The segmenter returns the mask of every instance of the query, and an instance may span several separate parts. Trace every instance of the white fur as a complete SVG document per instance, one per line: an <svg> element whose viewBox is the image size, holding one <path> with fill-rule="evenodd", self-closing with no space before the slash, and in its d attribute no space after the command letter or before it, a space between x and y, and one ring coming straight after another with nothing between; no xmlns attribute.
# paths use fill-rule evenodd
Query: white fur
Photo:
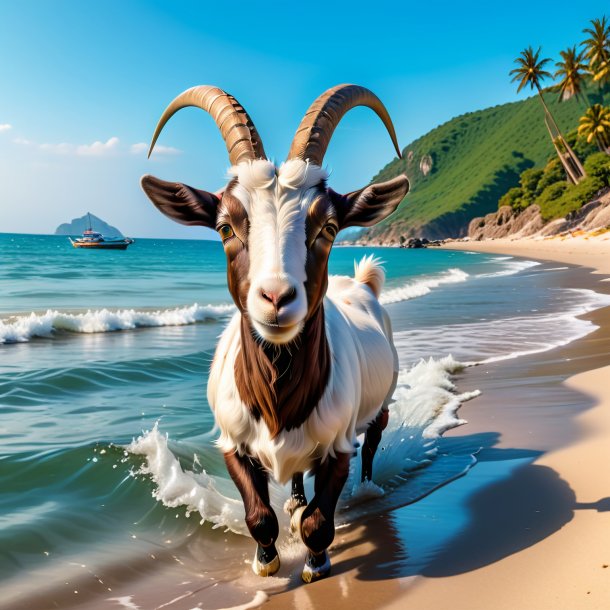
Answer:
<svg viewBox="0 0 610 610"><path fill-rule="evenodd" d="M286 483L294 473L310 469L314 459L341 452L353 452L357 433L362 432L389 399L398 369L398 358L393 344L389 318L373 293L366 285L348 277L331 276L324 303L326 331L331 357L330 379L320 402L301 427L282 432L273 440L263 420L256 421L239 397L234 380L234 363L240 344L240 313L235 315L222 335L212 365L208 387L208 400L215 413L216 421L221 433L217 443L222 451L245 451L258 458L280 483Z"/></svg>
<svg viewBox="0 0 610 610"><path fill-rule="evenodd" d="M363 258L358 262L354 262L354 276L355 280L369 286L378 299L385 283L385 273L380 259L372 254Z"/></svg>
<svg viewBox="0 0 610 610"><path fill-rule="evenodd" d="M250 267L249 273L250 287L247 302L247 307L255 330L262 338L275 342L287 342L295 338L302 328L307 311L307 299L304 285L306 280L305 267L307 254L305 224L307 212L317 191L314 187L327 177L326 172L319 167L300 160L289 160L277 169L272 162L262 160L238 164L229 172L239 180L232 193L238 197L248 214L250 225L248 240ZM279 286L287 290L293 287L296 291L296 299L283 309L280 331L273 331L266 326L275 323L275 312L260 295L268 286Z"/></svg>

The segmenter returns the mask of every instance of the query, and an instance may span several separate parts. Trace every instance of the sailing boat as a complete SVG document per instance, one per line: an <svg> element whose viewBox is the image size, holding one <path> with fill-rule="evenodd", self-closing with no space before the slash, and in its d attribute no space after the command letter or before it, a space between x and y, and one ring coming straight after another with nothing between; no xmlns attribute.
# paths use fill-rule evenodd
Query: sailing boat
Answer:
<svg viewBox="0 0 610 610"><path fill-rule="evenodd" d="M92 229L90 213L88 213L88 224L89 228L83 232L82 236L73 240L69 237L72 246L76 248L99 249L105 249L124 250L136 240L129 238L105 237L100 233Z"/></svg>

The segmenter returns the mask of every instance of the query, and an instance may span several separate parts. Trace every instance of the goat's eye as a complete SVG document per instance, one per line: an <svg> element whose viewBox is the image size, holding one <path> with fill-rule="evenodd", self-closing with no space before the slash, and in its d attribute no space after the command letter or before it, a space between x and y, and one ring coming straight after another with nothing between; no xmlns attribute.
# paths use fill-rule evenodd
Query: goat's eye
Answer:
<svg viewBox="0 0 610 610"><path fill-rule="evenodd" d="M223 241L227 240L228 239L234 235L234 232L232 228L229 224L224 224L219 227L218 231Z"/></svg>
<svg viewBox="0 0 610 610"><path fill-rule="evenodd" d="M327 224L322 228L322 233L325 237L331 241L333 241L335 238L337 234L337 228L335 225L331 224Z"/></svg>

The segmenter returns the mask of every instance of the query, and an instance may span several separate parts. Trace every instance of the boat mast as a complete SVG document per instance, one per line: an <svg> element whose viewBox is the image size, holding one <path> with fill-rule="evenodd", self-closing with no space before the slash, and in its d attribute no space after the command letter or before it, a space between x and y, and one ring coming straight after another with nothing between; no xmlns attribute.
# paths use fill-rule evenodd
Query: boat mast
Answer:
<svg viewBox="0 0 610 610"><path fill-rule="evenodd" d="M92 226L91 221L90 214L88 211L88 216L89 226L88 230L91 231L92 231Z"/></svg>

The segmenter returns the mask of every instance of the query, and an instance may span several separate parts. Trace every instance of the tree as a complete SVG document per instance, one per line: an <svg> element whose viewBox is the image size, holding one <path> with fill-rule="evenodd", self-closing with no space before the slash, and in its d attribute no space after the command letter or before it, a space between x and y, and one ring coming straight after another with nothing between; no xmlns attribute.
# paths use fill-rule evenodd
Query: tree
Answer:
<svg viewBox="0 0 610 610"><path fill-rule="evenodd" d="M540 59L541 47L535 52L530 46L522 51L520 55L515 61L517 68L511 70L512 82L518 81L518 92L528 85L537 91L545 113L545 122L557 153L571 182L576 183L585 176L584 169L580 161L565 139L545 101L540 84L545 78L552 77L551 73L544 69L551 59L546 58Z"/></svg>
<svg viewBox="0 0 610 610"><path fill-rule="evenodd" d="M589 38L585 39L582 44L585 49L585 56L588 61L589 70L592 75L594 81L598 82L600 86L603 82L607 81L610 75L610 27L605 16L600 19L595 19L591 20L591 27L584 29L583 33L588 34Z"/></svg>
<svg viewBox="0 0 610 610"><path fill-rule="evenodd" d="M560 79L555 88L559 95L559 101L567 101L573 97L578 98L583 95L583 87L587 71L587 67L584 60L584 51L578 52L575 46L559 53L563 61L556 62L557 69L554 75L554 79Z"/></svg>
<svg viewBox="0 0 610 610"><path fill-rule="evenodd" d="M585 115L580 118L578 130L578 136L586 138L589 144L594 138L601 152L602 151L608 153L610 146L610 108L597 104L595 104L586 111Z"/></svg>

